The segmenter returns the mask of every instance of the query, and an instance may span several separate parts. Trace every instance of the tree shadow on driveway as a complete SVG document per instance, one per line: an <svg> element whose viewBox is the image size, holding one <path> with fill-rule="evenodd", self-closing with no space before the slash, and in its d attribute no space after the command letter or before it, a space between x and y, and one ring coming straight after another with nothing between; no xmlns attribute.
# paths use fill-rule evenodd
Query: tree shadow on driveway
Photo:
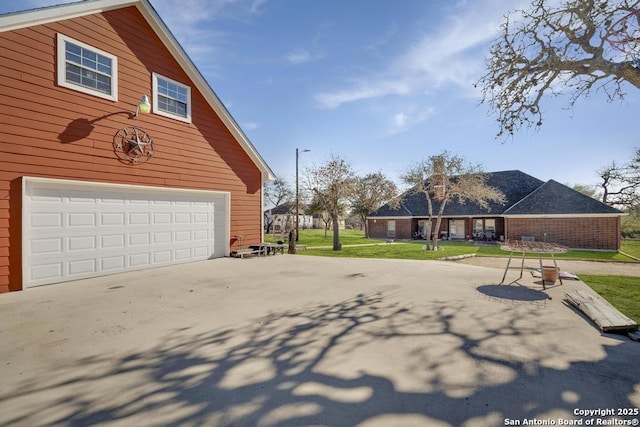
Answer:
<svg viewBox="0 0 640 427"><path fill-rule="evenodd" d="M256 318L246 324L200 333L187 328L175 330L151 350L94 356L65 362L0 394L0 407L11 409L0 416L4 425L102 425L329 426L447 425L456 426L505 425L505 420L572 418L574 409L637 407L640 393L640 371L637 364L638 345L624 339L612 339L611 344L567 342L551 338L550 329L562 327L545 318L543 311L536 307L494 305L493 310L476 310L474 304L491 302L447 301L402 303L391 293L361 294L334 304L313 304ZM587 357L575 354L580 345L587 348Z"/></svg>

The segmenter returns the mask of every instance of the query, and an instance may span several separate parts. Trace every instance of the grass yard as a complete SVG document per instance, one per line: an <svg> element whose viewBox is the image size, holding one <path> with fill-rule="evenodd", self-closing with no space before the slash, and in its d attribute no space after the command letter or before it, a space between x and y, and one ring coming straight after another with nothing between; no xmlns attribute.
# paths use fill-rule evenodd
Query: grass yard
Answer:
<svg viewBox="0 0 640 427"><path fill-rule="evenodd" d="M340 230L340 240L343 246L342 251L335 251L331 250L332 242L332 232L328 230L326 238L324 230L300 230L299 244L306 245L308 249L299 253L305 255L312 255L338 257L378 258L431 260L446 257L467 254L475 254L479 256L508 256L509 252L503 251L496 245L477 246L470 242L455 242L443 241L439 243L440 251L423 251L424 241L397 241L392 244L386 244L385 240L373 239L366 239L362 231ZM625 262L634 261L630 258L615 252L605 252L572 250L555 256L559 259L597 260ZM623 244L623 251L632 255L637 254L640 258L640 242L625 242ZM286 240L286 236L277 235L273 236L265 236L265 241L274 242L280 240ZM537 258L537 254L527 254L531 258ZM322 245L326 248L314 248ZM349 245L359 245L354 247Z"/></svg>
<svg viewBox="0 0 640 427"><path fill-rule="evenodd" d="M470 245L451 244L445 241L440 247L440 251L425 251L423 248L425 242L395 242L392 244L388 244L384 241L376 240L374 245L356 246L343 246L342 251L333 251L332 249L310 248L306 250L298 252L299 254L338 257L369 258L405 259L428 260L434 260L439 258L474 253L478 248Z"/></svg>
<svg viewBox="0 0 640 427"><path fill-rule="evenodd" d="M621 251L627 254L637 258L640 258L640 241L623 240L621 243Z"/></svg>
<svg viewBox="0 0 640 427"><path fill-rule="evenodd" d="M327 231L325 236L325 231L320 229L309 229L305 230L300 230L299 244L310 246L332 246L333 242L333 234L331 230ZM366 239L363 232L350 230L340 230L340 240L343 245L353 245L379 243L382 241L373 239ZM264 241L273 243L280 240L285 242L288 240L288 236L277 233L275 235L269 234L264 236Z"/></svg>
<svg viewBox="0 0 640 427"><path fill-rule="evenodd" d="M624 314L635 321L640 323L640 277L587 275L581 274L580 279Z"/></svg>

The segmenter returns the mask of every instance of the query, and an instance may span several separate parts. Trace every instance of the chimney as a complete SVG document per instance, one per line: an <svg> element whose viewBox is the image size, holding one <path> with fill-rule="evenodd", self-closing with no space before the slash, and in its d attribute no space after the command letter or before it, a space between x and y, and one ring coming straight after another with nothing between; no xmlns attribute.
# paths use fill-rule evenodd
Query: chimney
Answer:
<svg viewBox="0 0 640 427"><path fill-rule="evenodd" d="M432 184L433 188L433 199L436 201L440 201L444 199L446 191L445 184L445 178L446 174L445 169L445 160L443 156L432 156L433 168L433 175L431 179Z"/></svg>

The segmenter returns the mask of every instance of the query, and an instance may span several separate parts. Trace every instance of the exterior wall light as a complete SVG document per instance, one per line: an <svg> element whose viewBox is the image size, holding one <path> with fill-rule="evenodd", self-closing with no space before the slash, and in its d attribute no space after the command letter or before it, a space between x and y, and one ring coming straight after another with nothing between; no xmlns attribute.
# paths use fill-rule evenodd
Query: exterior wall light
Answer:
<svg viewBox="0 0 640 427"><path fill-rule="evenodd" d="M151 105L149 101L149 99L147 95L143 95L140 102L137 106L135 111L134 118L137 118L139 113L144 114L145 114L149 113L151 109Z"/></svg>

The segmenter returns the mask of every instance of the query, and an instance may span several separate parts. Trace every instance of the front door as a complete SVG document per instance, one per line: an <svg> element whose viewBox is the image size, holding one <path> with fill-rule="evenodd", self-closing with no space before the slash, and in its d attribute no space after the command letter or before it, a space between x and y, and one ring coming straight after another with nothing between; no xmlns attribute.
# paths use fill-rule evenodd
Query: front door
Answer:
<svg viewBox="0 0 640 427"><path fill-rule="evenodd" d="M449 236L453 239L465 239L465 220L449 220Z"/></svg>

